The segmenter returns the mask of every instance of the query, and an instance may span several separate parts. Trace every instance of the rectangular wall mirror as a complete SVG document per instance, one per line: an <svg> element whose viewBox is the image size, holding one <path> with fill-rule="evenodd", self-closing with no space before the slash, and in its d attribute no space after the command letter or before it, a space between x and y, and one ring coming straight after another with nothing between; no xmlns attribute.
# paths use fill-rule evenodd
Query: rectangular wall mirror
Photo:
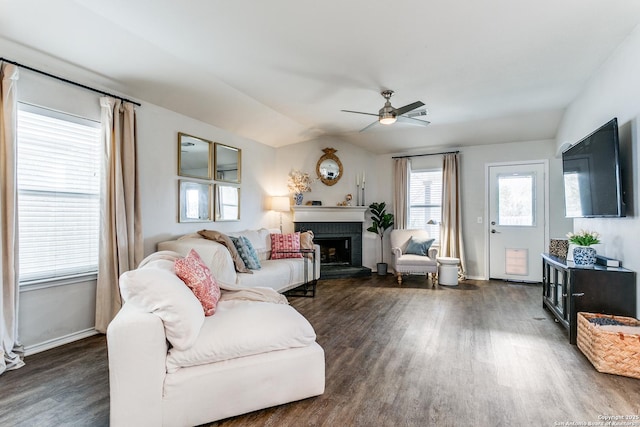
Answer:
<svg viewBox="0 0 640 427"><path fill-rule="evenodd" d="M217 184L215 186L215 221L236 221L240 219L240 191L239 187Z"/></svg>
<svg viewBox="0 0 640 427"><path fill-rule="evenodd" d="M198 182L185 180L179 180L179 222L208 222L213 220L212 215L212 184Z"/></svg>
<svg viewBox="0 0 640 427"><path fill-rule="evenodd" d="M212 153L212 142L196 137L182 133L178 133L178 175L195 178L206 179L212 179L212 169L211 165Z"/></svg>
<svg viewBox="0 0 640 427"><path fill-rule="evenodd" d="M215 180L226 182L237 183L241 183L241 150L237 148L232 147L219 143L215 143L214 155L215 161Z"/></svg>

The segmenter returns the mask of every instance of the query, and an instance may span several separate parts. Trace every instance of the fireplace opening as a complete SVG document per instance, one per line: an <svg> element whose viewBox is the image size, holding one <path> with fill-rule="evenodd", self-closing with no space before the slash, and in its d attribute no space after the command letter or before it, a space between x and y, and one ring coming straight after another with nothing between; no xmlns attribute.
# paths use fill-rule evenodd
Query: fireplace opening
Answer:
<svg viewBox="0 0 640 427"><path fill-rule="evenodd" d="M352 265L351 254L351 238L347 237L337 237L335 238L315 238L313 243L317 243L320 247L320 261L322 265Z"/></svg>
<svg viewBox="0 0 640 427"><path fill-rule="evenodd" d="M320 279L327 279L347 277L362 277L371 275L371 269L362 265L362 234L363 226L362 222L341 222L295 222L295 231L313 231L314 235L313 241L320 246L320 270Z"/></svg>

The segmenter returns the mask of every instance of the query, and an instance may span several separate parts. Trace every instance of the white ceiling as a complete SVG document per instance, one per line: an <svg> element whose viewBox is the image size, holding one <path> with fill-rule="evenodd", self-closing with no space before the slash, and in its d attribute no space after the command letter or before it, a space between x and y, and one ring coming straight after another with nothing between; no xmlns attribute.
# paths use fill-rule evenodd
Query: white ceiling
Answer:
<svg viewBox="0 0 640 427"><path fill-rule="evenodd" d="M230 1L196 0L181 2L173 0L0 0L0 37L61 60L47 60L28 48L0 55L73 78L73 64L100 76L97 82L87 81L87 74L78 76L87 84L98 84L133 98L156 104L274 147L300 142L324 135L337 136L377 153L384 153L554 138L565 107L573 100L588 79L640 21L640 2L636 0L397 0L387 5L369 0L238 0ZM340 112L345 109L375 113L385 102L378 92L388 88L396 92L391 101L396 108L420 99L427 105L431 126L419 127L398 123L358 133L376 117Z"/></svg>

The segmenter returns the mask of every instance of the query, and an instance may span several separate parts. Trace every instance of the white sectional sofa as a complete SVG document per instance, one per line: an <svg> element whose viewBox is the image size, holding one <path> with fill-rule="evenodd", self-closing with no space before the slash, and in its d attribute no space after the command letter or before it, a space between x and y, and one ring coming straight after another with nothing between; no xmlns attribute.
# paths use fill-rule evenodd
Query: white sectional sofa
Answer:
<svg viewBox="0 0 640 427"><path fill-rule="evenodd" d="M138 269L123 274L120 279L120 287L125 304L107 329L110 388L110 426L194 426L268 407L319 395L324 392L325 380L324 350L315 342L315 332L307 320L288 304L284 296L270 288L243 288L237 285L229 287L221 283L222 293L214 314L206 318L200 302L175 273L174 262L182 256L176 252L162 251L148 256ZM213 241L202 247L196 245L196 250L209 248L209 256L222 257Z"/></svg>
<svg viewBox="0 0 640 427"><path fill-rule="evenodd" d="M158 243L158 250L165 250L174 251L184 256L192 249L196 250L202 259L216 275L216 279L227 286L260 287L269 287L282 293L299 286L306 282L320 277L320 245L314 245L315 257L315 264L309 257L271 260L271 244L270 233L280 233L280 229L258 229L227 233L235 237L243 236L247 237L257 252L262 268L258 270L252 270L252 274L236 272L231 255L224 245L207 239L196 233L186 235L174 240ZM307 276L305 281L305 262L306 266Z"/></svg>

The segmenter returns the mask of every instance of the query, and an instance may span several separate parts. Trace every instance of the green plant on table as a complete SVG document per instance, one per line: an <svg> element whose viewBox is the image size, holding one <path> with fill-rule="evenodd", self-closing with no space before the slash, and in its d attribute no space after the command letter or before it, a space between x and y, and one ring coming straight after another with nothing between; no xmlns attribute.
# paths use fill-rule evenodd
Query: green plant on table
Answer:
<svg viewBox="0 0 640 427"><path fill-rule="evenodd" d="M584 230L580 230L580 232L576 233L571 232L567 234L569 241L574 244L581 246L589 246L600 243L599 237L600 237L599 233L592 231Z"/></svg>

